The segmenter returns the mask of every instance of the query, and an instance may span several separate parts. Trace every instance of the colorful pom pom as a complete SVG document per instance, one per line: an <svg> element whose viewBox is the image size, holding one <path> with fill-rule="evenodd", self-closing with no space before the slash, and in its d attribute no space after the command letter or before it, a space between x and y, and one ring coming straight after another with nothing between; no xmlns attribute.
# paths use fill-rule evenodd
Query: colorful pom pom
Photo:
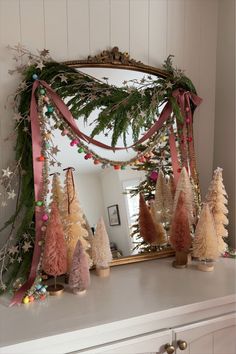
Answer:
<svg viewBox="0 0 236 354"><path fill-rule="evenodd" d="M99 160L95 159L94 162L95 165L97 165L101 162Z"/></svg>
<svg viewBox="0 0 236 354"><path fill-rule="evenodd" d="M39 200L40 201L36 201L36 206L40 206L38 207L43 206L44 202Z"/></svg>
<svg viewBox="0 0 236 354"><path fill-rule="evenodd" d="M155 182L157 180L158 176L158 172L156 171L152 171L149 177L151 180Z"/></svg>
<svg viewBox="0 0 236 354"><path fill-rule="evenodd" d="M27 296L26 295L23 299L23 303L25 304L29 303L29 297Z"/></svg>
<svg viewBox="0 0 236 354"><path fill-rule="evenodd" d="M84 150L81 146L78 150L79 153L83 153L84 151Z"/></svg>
<svg viewBox="0 0 236 354"><path fill-rule="evenodd" d="M47 216L49 215L45 214L42 216L42 220L45 221L47 221L49 217Z"/></svg>
<svg viewBox="0 0 236 354"><path fill-rule="evenodd" d="M42 162L43 161L45 160L45 157L42 155L38 157L38 161Z"/></svg>
<svg viewBox="0 0 236 354"><path fill-rule="evenodd" d="M70 132L66 129L64 129L61 134L63 136L65 136Z"/></svg>
<svg viewBox="0 0 236 354"><path fill-rule="evenodd" d="M33 80L38 80L38 75L37 74L33 74L32 76Z"/></svg>
<svg viewBox="0 0 236 354"><path fill-rule="evenodd" d="M122 166L118 165L114 165L114 169L116 170L120 170L120 167Z"/></svg>
<svg viewBox="0 0 236 354"><path fill-rule="evenodd" d="M39 92L41 95L45 95L46 93L45 89L41 88L39 91Z"/></svg>

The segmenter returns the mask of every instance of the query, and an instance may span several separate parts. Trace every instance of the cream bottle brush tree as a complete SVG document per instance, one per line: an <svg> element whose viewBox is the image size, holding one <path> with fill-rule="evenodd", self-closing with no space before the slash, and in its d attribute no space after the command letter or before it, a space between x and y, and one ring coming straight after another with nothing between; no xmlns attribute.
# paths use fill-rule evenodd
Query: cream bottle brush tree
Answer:
<svg viewBox="0 0 236 354"><path fill-rule="evenodd" d="M158 220L163 223L169 223L171 219L173 208L173 200L169 186L166 181L163 173L160 169L158 176L156 184L155 198L154 203L155 208Z"/></svg>
<svg viewBox="0 0 236 354"><path fill-rule="evenodd" d="M62 207L63 211L63 222L65 234L65 238L67 246L67 258L68 266L67 273L69 273L75 248L79 239L81 242L84 250L85 250L88 261L89 267L92 263L91 258L87 252L90 247L88 240L88 233L84 225L85 223L83 216L83 212L80 206L78 201L77 196L73 175L72 168L67 168L66 172L63 205Z"/></svg>
<svg viewBox="0 0 236 354"><path fill-rule="evenodd" d="M51 201L57 203L58 210L59 210L61 216L62 211L63 199L63 190L61 184L60 178L58 173L54 173L53 175L52 182L51 197Z"/></svg>
<svg viewBox="0 0 236 354"><path fill-rule="evenodd" d="M173 215L175 212L181 191L185 192L185 203L187 211L190 227L194 222L194 201L193 190L191 182L186 169L184 166L181 171L179 179L177 184L176 189L173 206Z"/></svg>
<svg viewBox="0 0 236 354"><path fill-rule="evenodd" d="M228 202L227 199L227 194L223 182L222 172L222 168L217 168L214 172L212 180L208 189L208 192L206 196L206 202L208 203L214 219L218 244L219 253L223 254L227 248L227 244L225 243L223 238L228 236L228 232L225 226L228 225L228 219L226 215L228 214L228 210L226 206Z"/></svg>
<svg viewBox="0 0 236 354"><path fill-rule="evenodd" d="M201 261L204 261L205 263L199 264L198 267L201 270L205 271L209 271L213 270L213 265L208 265L205 261L211 260L215 260L219 257L220 253L218 247L217 237L216 232L214 220L211 212L208 203L205 203L201 211L199 220L198 221L195 232L195 236L193 242L193 256L197 258Z"/></svg>
<svg viewBox="0 0 236 354"><path fill-rule="evenodd" d="M92 259L96 267L97 273L100 276L108 276L109 274L109 269L110 263L112 260L112 254L110 248L110 244L104 221L102 217L101 217L98 222L96 228L94 236L92 242Z"/></svg>

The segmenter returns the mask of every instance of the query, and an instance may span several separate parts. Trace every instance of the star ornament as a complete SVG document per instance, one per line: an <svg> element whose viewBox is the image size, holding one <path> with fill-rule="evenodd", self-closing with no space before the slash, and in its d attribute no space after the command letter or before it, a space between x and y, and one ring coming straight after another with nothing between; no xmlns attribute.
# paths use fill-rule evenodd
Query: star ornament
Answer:
<svg viewBox="0 0 236 354"><path fill-rule="evenodd" d="M57 155L60 151L58 148L58 146L55 146L51 148L51 152L52 154Z"/></svg>
<svg viewBox="0 0 236 354"><path fill-rule="evenodd" d="M8 166L7 169L2 169L3 173L3 176L1 177L7 177L8 179L13 172L11 171L10 170Z"/></svg>
<svg viewBox="0 0 236 354"><path fill-rule="evenodd" d="M7 287L4 283L1 283L0 288L0 289L4 291L5 289L6 291Z"/></svg>
<svg viewBox="0 0 236 354"><path fill-rule="evenodd" d="M44 65L42 61L38 62L38 63L36 67L37 68L41 70L42 70L45 65Z"/></svg>
<svg viewBox="0 0 236 354"><path fill-rule="evenodd" d="M13 255L17 253L18 253L18 246L12 246L8 251L9 254Z"/></svg>
<svg viewBox="0 0 236 354"><path fill-rule="evenodd" d="M16 192L15 194L14 188L12 191L6 193L8 194L8 199L14 199L16 196Z"/></svg>
<svg viewBox="0 0 236 354"><path fill-rule="evenodd" d="M29 242L25 241L23 247L22 245L22 249L23 249L25 253L29 251L30 248L32 248L31 242Z"/></svg>

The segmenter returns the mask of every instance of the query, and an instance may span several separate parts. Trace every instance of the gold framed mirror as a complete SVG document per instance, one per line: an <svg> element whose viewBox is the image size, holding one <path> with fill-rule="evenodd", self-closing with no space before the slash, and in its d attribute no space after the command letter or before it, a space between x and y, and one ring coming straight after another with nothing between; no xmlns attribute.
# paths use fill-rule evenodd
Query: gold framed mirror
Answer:
<svg viewBox="0 0 236 354"><path fill-rule="evenodd" d="M89 230L95 226L99 215L103 215L110 240L113 244L114 255L111 265L118 265L174 255L168 241L171 219L171 203L162 208L159 193L164 183L174 204L174 191L179 176L183 168L187 171L192 183L194 199L193 229L197 219L201 200L194 150L192 117L195 109L200 102L193 84L181 71L173 67L171 55L167 58L162 69L151 67L133 59L126 53L122 53L116 47L84 60L57 63L47 57L48 51L44 50L35 59L29 52L30 65L26 65L23 70L24 80L16 94L17 107L20 117L17 126L18 139L16 149L21 188L19 192L16 213L6 224L15 227L15 221L21 210L23 215L20 227L20 235L29 235L30 244L27 263L30 270L30 281L36 277L36 269L40 269L40 262L45 232L47 226L51 185L51 174L60 173L63 179L63 170L72 166L75 170L73 184L78 190L79 200L90 225ZM141 221L141 204L143 209L154 225L152 232L146 230ZM16 265L18 253L11 256L11 233L5 250L12 264ZM156 232L156 222L166 238L154 239ZM98 187L98 177L103 190L98 198L98 188L93 186L89 181L96 181ZM23 240L19 235L19 240L13 246L19 251ZM143 195L145 200L143 204L137 199L139 195ZM90 190L89 194L84 187L86 183ZM97 202L99 198L104 201L103 205ZM88 170L92 173L93 178L88 177ZM27 116L31 116L31 127ZM9 274L9 285L13 279ZM105 182L100 181L102 174ZM33 165L30 157L33 153Z"/></svg>

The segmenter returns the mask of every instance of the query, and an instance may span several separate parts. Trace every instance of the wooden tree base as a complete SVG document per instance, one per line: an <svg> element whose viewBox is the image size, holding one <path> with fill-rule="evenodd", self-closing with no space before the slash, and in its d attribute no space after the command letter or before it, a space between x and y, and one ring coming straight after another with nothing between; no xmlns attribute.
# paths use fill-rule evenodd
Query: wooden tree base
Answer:
<svg viewBox="0 0 236 354"><path fill-rule="evenodd" d="M210 272L214 270L214 266L213 264L209 264L201 263L197 265L197 268L202 271L206 272Z"/></svg>
<svg viewBox="0 0 236 354"><path fill-rule="evenodd" d="M173 261L172 266L179 269L186 268L188 263L188 254L185 252L180 252L176 251L175 260Z"/></svg>
<svg viewBox="0 0 236 354"><path fill-rule="evenodd" d="M48 293L49 291L49 295L53 296L57 296L61 295L64 291L64 286L60 284L56 284L56 288L55 285L49 285L47 288Z"/></svg>
<svg viewBox="0 0 236 354"><path fill-rule="evenodd" d="M75 288L74 290L73 288L73 292L75 295L79 295L82 296L86 294L86 289L82 290L79 290Z"/></svg>
<svg viewBox="0 0 236 354"><path fill-rule="evenodd" d="M110 274L110 267L106 268L102 268L96 267L96 274L99 276L105 278L103 277L108 277Z"/></svg>

